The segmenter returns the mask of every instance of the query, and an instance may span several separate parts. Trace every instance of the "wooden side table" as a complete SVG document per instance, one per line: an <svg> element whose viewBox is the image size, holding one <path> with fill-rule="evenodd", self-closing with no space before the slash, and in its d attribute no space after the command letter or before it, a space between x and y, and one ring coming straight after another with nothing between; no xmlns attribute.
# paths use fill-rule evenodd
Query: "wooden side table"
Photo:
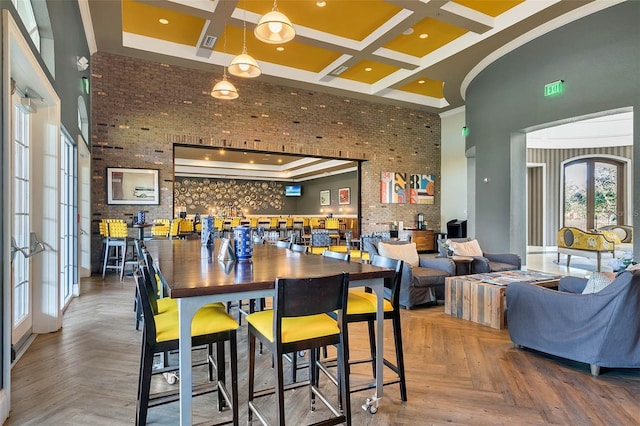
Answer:
<svg viewBox="0 0 640 426"><path fill-rule="evenodd" d="M473 257L465 256L458 256L454 255L449 258L454 261L456 265L456 275L471 275L471 266L473 261Z"/></svg>

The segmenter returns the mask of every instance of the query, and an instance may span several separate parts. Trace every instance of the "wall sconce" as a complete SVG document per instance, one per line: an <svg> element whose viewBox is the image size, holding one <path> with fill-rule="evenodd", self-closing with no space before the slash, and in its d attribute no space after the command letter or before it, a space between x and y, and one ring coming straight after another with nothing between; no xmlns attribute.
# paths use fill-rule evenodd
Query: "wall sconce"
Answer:
<svg viewBox="0 0 640 426"><path fill-rule="evenodd" d="M483 180L484 183L489 183L490 179L491 178L485 177Z"/></svg>
<svg viewBox="0 0 640 426"><path fill-rule="evenodd" d="M464 137L468 137L469 133L469 130L467 126L463 126L462 129L462 136Z"/></svg>

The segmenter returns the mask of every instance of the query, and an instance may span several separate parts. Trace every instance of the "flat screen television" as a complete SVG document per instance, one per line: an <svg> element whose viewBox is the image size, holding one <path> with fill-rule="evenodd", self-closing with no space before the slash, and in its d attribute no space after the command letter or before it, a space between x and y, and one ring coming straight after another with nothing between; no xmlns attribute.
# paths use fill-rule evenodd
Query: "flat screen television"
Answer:
<svg viewBox="0 0 640 426"><path fill-rule="evenodd" d="M289 186L285 186L285 196L290 197L302 196L302 190L301 185L287 185Z"/></svg>

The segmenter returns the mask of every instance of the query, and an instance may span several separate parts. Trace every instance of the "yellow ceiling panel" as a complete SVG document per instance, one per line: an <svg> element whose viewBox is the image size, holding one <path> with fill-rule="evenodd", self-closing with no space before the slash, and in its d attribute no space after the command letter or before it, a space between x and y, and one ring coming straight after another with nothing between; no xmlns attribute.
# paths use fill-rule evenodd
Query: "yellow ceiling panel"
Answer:
<svg viewBox="0 0 640 426"><path fill-rule="evenodd" d="M525 1L523 0L453 0L454 2L492 17L496 17Z"/></svg>
<svg viewBox="0 0 640 426"><path fill-rule="evenodd" d="M364 60L351 67L339 75L339 77L368 84L372 84L381 79L391 74L400 68L377 62L366 60Z"/></svg>
<svg viewBox="0 0 640 426"><path fill-rule="evenodd" d="M176 43L187 45L196 46L205 21L204 19L181 13L145 4L130 0L122 0L122 25L123 31ZM168 24L163 24L158 21L161 19L169 20Z"/></svg>
<svg viewBox="0 0 640 426"><path fill-rule="evenodd" d="M417 57L422 57L454 40L467 32L467 30L452 25L447 23L430 18L426 18L413 26L413 33L409 35L402 34L397 37L388 43L383 47L396 51ZM426 34L426 38L420 38L425 36Z"/></svg>
<svg viewBox="0 0 640 426"><path fill-rule="evenodd" d="M421 95L440 99L444 97L443 90L444 82L442 81L425 78L418 78L412 82L398 88L398 90L404 91Z"/></svg>
<svg viewBox="0 0 640 426"><path fill-rule="evenodd" d="M361 41L371 33L403 9L382 0L324 0L325 7L318 7L318 2L314 0L279 0L277 4L278 10L289 18L294 26L299 25L354 40ZM262 15L272 10L274 1L266 0L249 0L238 3L238 8L243 9Z"/></svg>
<svg viewBox="0 0 640 426"><path fill-rule="evenodd" d="M261 42L255 38L252 32L247 31L246 44L247 42L247 53L259 62L262 61L285 66L302 69L308 71L315 72L319 72L338 58L341 55L337 52L297 42L294 40L283 45L279 46L268 44ZM243 29L229 25L228 24L216 45L214 50L220 52L224 52L226 43L226 53L234 55L241 53L243 44Z"/></svg>

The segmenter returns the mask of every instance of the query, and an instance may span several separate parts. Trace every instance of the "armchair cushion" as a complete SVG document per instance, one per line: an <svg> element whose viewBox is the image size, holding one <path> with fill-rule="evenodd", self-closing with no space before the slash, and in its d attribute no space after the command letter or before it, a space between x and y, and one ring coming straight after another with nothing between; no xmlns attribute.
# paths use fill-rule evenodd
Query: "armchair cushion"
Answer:
<svg viewBox="0 0 640 426"><path fill-rule="evenodd" d="M483 256L482 248L481 249L477 240L474 239L466 242L448 240L447 243L455 255L460 256Z"/></svg>
<svg viewBox="0 0 640 426"><path fill-rule="evenodd" d="M583 288L582 294L587 294L596 293L600 291L606 287L612 282L615 277L614 273L608 273L594 272L588 279L584 289Z"/></svg>
<svg viewBox="0 0 640 426"><path fill-rule="evenodd" d="M378 251L381 256L387 257L398 260L403 260L406 264L417 267L419 262L419 258L415 243L401 244L388 244L384 242L380 242L378 245Z"/></svg>

